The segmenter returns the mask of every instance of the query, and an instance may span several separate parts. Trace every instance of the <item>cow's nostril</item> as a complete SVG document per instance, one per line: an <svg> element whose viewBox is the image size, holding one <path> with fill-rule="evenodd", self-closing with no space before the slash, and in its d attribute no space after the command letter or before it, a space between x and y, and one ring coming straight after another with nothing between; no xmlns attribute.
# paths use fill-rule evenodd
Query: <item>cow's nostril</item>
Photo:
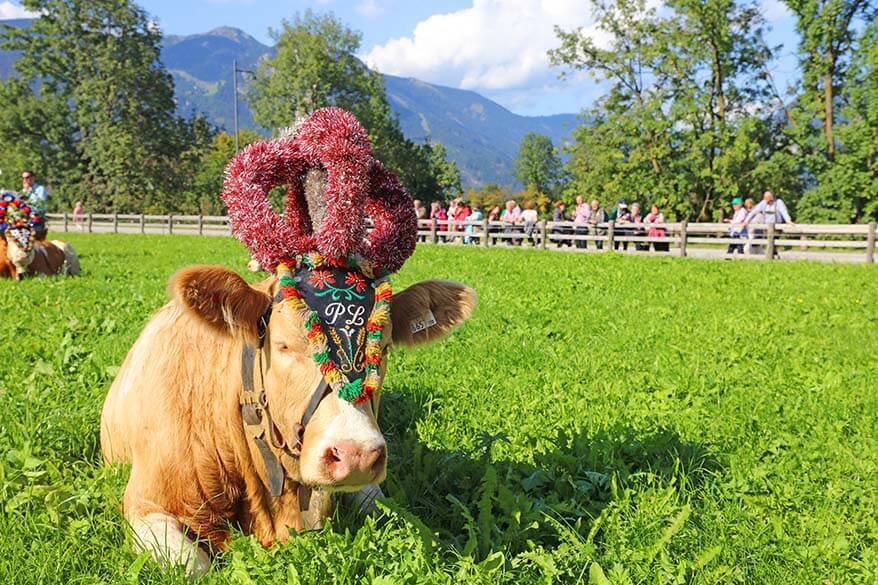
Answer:
<svg viewBox="0 0 878 585"><path fill-rule="evenodd" d="M324 458L327 463L331 464L336 463L341 461L341 457L339 456L339 452L336 447L332 447L328 449L327 448Z"/></svg>
<svg viewBox="0 0 878 585"><path fill-rule="evenodd" d="M372 472L374 477L375 476L379 475L383 470L386 463L387 453L386 447L382 446L382 447L376 449L377 453L377 457L371 467Z"/></svg>

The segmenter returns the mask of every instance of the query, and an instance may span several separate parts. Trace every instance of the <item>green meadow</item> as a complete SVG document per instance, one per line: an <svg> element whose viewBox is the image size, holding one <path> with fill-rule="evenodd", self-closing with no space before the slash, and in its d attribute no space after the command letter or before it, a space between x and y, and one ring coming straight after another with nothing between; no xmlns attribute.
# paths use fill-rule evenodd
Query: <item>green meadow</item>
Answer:
<svg viewBox="0 0 878 585"><path fill-rule="evenodd" d="M396 290L426 278L454 279L475 287L481 299L473 319L447 339L429 347L391 352L380 417L391 453L380 514L363 520L341 510L327 527L268 550L238 532L204 583L417 583L768 584L878 583L878 272L874 266L706 261L613 255L579 255L530 250L423 246L394 280ZM129 469L100 464L99 419L103 399L123 358L154 310L165 303L167 278L180 267L200 263L222 264L244 272L248 257L242 246L228 238L69 234L84 267L81 278L0 283L0 583L187 583L181 571L163 570L133 551L120 506Z"/></svg>

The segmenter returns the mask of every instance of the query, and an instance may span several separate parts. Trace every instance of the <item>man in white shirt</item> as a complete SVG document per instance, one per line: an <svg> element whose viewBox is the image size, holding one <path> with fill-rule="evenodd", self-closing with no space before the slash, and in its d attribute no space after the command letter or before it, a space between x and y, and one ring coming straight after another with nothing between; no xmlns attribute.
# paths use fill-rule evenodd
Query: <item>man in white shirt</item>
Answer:
<svg viewBox="0 0 878 585"><path fill-rule="evenodd" d="M776 198L771 191L765 191L762 201L753 208L746 217L746 223L750 223L759 213L763 214L765 224L793 223L786 206L783 200Z"/></svg>

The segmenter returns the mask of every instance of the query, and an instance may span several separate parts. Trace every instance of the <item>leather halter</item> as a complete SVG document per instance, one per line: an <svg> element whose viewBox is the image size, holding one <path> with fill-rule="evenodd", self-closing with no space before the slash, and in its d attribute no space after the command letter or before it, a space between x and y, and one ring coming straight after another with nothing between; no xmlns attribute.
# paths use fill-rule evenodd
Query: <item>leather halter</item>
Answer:
<svg viewBox="0 0 878 585"><path fill-rule="evenodd" d="M275 497L282 495L287 477L292 479L298 475L300 457L305 428L321 402L332 391L322 377L312 393L309 403L299 423L294 426L294 444L288 444L275 425L270 410L264 385L262 356L267 329L274 304L283 301L283 296L279 293L268 306L257 322L257 342L255 346L245 342L242 352L242 379L243 391L240 398L242 420L245 431L256 445L262 457L267 476L269 491ZM259 391L254 387L254 368L257 361L259 369ZM280 458L275 454L274 450L280 450ZM300 502L300 506L307 506L307 502Z"/></svg>

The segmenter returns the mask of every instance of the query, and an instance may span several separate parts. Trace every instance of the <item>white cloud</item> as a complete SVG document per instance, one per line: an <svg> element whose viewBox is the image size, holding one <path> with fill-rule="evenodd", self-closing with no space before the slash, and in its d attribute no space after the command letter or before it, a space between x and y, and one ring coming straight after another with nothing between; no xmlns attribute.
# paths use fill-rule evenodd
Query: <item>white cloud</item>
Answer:
<svg viewBox="0 0 878 585"><path fill-rule="evenodd" d="M39 13L29 11L20 6L9 1L0 2L0 20L27 18L35 18L39 16Z"/></svg>
<svg viewBox="0 0 878 585"><path fill-rule="evenodd" d="M355 8L357 12L366 17L376 17L385 12L384 7L376 0L363 0L357 4Z"/></svg>
<svg viewBox="0 0 878 585"><path fill-rule="evenodd" d="M590 5L582 0L474 0L471 7L453 12L433 15L417 24L411 36L393 39L382 45L375 45L363 58L369 65L386 74L416 77L437 83L486 92L541 87L554 82L558 71L550 67L546 50L559 46L553 27L558 25L567 30L591 24Z"/></svg>
<svg viewBox="0 0 878 585"><path fill-rule="evenodd" d="M786 19L792 15L787 5L780 0L763 0L760 7L763 15L769 22L774 22Z"/></svg>

